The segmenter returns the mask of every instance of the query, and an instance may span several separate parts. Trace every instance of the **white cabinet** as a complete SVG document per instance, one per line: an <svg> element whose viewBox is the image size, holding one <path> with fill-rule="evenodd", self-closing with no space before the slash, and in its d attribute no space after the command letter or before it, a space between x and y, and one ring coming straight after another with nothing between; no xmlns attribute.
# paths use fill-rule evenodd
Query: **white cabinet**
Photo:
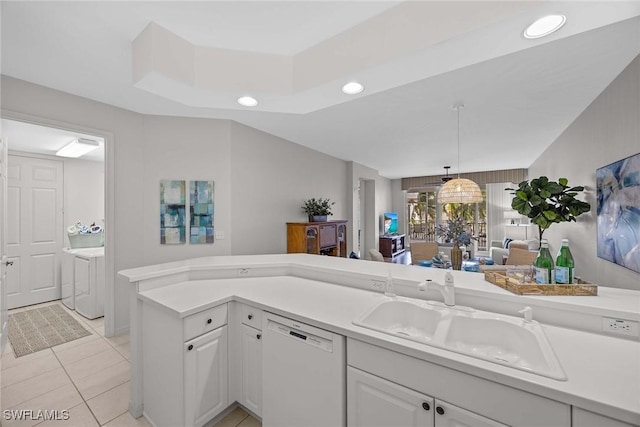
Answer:
<svg viewBox="0 0 640 427"><path fill-rule="evenodd" d="M434 399L430 409L435 424L424 424L430 426L468 426L472 427L491 426L534 427L571 427L570 406L541 396L529 393L422 360L349 338L347 342L348 386L347 400L349 427L366 425L358 421L358 417L364 417L367 423L375 423L376 417L383 417L385 411L376 406L386 406L388 411L395 411L400 419L405 414L406 424L397 423L389 425L408 426L415 425L409 415L414 411L418 415L422 406L421 400ZM373 411L376 415L371 419L367 418L367 411ZM353 376L354 368L363 371L361 375ZM367 383L361 379L370 375ZM385 388L379 385L386 384Z"/></svg>
<svg viewBox="0 0 640 427"><path fill-rule="evenodd" d="M227 304L204 310L181 319L178 314L152 303L143 302L142 311L142 335L143 415L156 427L192 426L201 427L229 406L228 385L228 359Z"/></svg>
<svg viewBox="0 0 640 427"><path fill-rule="evenodd" d="M239 337L237 343L239 351L237 365L238 365L237 378L238 386L236 387L237 393L236 397L239 403L258 417L262 417L262 399L263 393L262 386L263 382L262 367L262 325L263 311L248 304L238 303L237 305L238 321L239 327L236 333Z"/></svg>
<svg viewBox="0 0 640 427"><path fill-rule="evenodd" d="M438 400L435 401L435 427L509 427L503 424L458 407L454 405Z"/></svg>
<svg viewBox="0 0 640 427"><path fill-rule="evenodd" d="M241 403L255 414L260 416L262 407L262 331L243 324L241 326L242 370Z"/></svg>
<svg viewBox="0 0 640 427"><path fill-rule="evenodd" d="M634 425L623 422L575 407L573 407L572 427L634 427ZM640 425L640 417L635 425Z"/></svg>
<svg viewBox="0 0 640 427"><path fill-rule="evenodd" d="M430 397L352 367L347 367L347 426L352 427L434 427L434 399Z"/></svg>
<svg viewBox="0 0 640 427"><path fill-rule="evenodd" d="M184 344L185 356L184 362L185 418L185 425L193 425L198 426L204 424L228 406L227 388L228 384L227 353L227 326L223 326Z"/></svg>
<svg viewBox="0 0 640 427"><path fill-rule="evenodd" d="M448 403L423 394L352 367L347 367L348 409L348 427L452 427L507 427L505 425Z"/></svg>

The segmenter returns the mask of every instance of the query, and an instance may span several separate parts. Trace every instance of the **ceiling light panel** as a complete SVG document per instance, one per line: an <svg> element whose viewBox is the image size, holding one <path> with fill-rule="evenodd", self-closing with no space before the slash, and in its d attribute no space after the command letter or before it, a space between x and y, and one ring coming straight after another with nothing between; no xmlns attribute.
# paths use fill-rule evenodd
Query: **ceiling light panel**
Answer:
<svg viewBox="0 0 640 427"><path fill-rule="evenodd" d="M73 140L62 148L56 152L56 156L66 157L73 158L78 158L96 149L100 146L99 142L87 139L82 138L78 138Z"/></svg>

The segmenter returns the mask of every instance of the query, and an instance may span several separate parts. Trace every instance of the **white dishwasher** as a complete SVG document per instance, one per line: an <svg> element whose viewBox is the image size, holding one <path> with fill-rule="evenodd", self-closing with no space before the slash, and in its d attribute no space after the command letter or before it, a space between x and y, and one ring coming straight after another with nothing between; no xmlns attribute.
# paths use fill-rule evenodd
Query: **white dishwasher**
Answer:
<svg viewBox="0 0 640 427"><path fill-rule="evenodd" d="M346 377L345 340L343 336L267 312L263 320L263 399L262 422L263 427L341 427L346 425Z"/></svg>

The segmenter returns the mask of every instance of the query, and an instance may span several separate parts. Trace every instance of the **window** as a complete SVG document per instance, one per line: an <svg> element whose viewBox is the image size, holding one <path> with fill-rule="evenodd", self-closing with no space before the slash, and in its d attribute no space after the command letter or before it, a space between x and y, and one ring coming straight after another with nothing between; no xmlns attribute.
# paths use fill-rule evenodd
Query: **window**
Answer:
<svg viewBox="0 0 640 427"><path fill-rule="evenodd" d="M445 222L454 215L463 217L467 222L472 234L477 240L477 250L487 250L486 227L486 191L482 189L483 202L471 205L467 204L453 204L441 205L437 203L437 191L413 192L407 194L407 216L408 232L411 240L426 241L438 241L435 232L436 224Z"/></svg>

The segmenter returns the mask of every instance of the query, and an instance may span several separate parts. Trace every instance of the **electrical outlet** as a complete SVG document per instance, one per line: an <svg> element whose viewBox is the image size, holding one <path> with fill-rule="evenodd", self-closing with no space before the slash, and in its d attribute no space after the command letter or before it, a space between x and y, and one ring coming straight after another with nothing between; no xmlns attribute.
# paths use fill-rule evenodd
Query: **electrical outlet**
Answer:
<svg viewBox="0 0 640 427"><path fill-rule="evenodd" d="M215 239L218 240L223 240L225 237L225 233L222 231L219 231L215 232Z"/></svg>
<svg viewBox="0 0 640 427"><path fill-rule="evenodd" d="M372 280L372 289L381 291L383 290L385 286L385 282L384 281L376 280Z"/></svg>
<svg viewBox="0 0 640 427"><path fill-rule="evenodd" d="M238 270L238 277L248 277L250 274L250 269L246 268L242 268Z"/></svg>
<svg viewBox="0 0 640 427"><path fill-rule="evenodd" d="M638 322L628 320L603 317L602 322L603 331L608 333L639 337L639 331Z"/></svg>

